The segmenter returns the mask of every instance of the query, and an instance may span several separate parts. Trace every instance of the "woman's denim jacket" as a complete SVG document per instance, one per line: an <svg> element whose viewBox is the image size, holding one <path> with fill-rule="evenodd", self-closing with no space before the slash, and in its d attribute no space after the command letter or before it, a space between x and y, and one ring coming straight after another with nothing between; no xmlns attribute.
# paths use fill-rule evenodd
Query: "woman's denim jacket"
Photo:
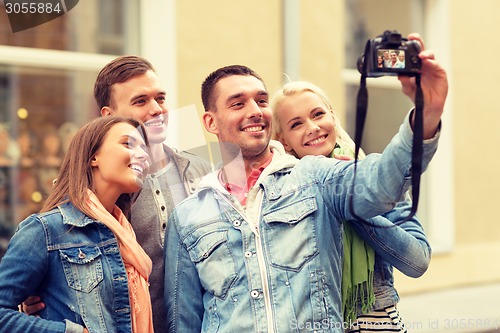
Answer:
<svg viewBox="0 0 500 333"><path fill-rule="evenodd" d="M117 332L131 333L131 319L127 276L115 236L105 225L85 215L70 203L66 203L48 212L32 215L22 222L10 242L8 250L0 263L0 332L34 332L38 333L73 332L81 333L84 325L92 333ZM46 304L46 308L40 312L40 318L18 312L17 306L31 295L38 295Z"/></svg>
<svg viewBox="0 0 500 333"><path fill-rule="evenodd" d="M351 187L353 179L353 162L317 157L306 157L299 161L287 154L279 143L271 141L274 158L250 192L245 209L221 186L216 173L208 175L200 184L199 190L181 203L171 215L167 229L165 245L165 298L167 312L166 327L167 332L301 332L305 331L328 332L343 332L340 287L342 263L342 221L353 220L349 205L351 197L357 215L367 219L391 210L408 187L411 162L412 133L407 119L383 154L372 154L358 164L355 186ZM437 148L437 140L433 139L424 144L423 171Z"/></svg>
<svg viewBox="0 0 500 333"><path fill-rule="evenodd" d="M426 271L429 265L431 256L431 248L424 231L416 216L407 221L404 221L411 211L411 201L407 199L399 202L393 210L369 220L370 224L363 223L355 220L349 222L360 237L375 250L374 289L376 299L372 309L382 309L386 307L396 305L399 300L399 296L394 286L393 266L406 275L415 278L422 276ZM358 308L358 315L362 314L361 308Z"/></svg>

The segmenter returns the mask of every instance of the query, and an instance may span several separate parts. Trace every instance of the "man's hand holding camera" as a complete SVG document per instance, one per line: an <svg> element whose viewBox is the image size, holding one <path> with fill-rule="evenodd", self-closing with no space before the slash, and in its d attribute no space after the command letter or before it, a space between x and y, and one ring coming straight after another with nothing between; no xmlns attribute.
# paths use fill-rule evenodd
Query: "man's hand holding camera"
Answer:
<svg viewBox="0 0 500 333"><path fill-rule="evenodd" d="M445 70L436 61L433 52L425 49L423 40L418 33L413 33L404 39L399 32L387 30L381 35L367 41L364 54L358 60L358 70L365 77L397 76L401 82L403 92L415 103L417 90L416 77L420 76L420 80L424 103L423 113L424 117L423 128L423 139L433 138L437 130L444 107L448 89L448 84ZM380 59L384 54L391 54L393 65L387 64L379 65ZM397 55L401 55L402 63L396 67Z"/></svg>

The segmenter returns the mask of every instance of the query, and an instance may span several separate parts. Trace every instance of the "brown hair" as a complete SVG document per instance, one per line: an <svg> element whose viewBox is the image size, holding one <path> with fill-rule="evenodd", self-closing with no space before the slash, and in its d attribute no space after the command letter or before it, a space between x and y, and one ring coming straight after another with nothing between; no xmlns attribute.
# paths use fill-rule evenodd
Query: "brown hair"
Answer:
<svg viewBox="0 0 500 333"><path fill-rule="evenodd" d="M65 202L70 202L81 211L90 216L94 217L85 204L87 196L87 189L95 191L94 181L92 171L91 162L93 158L102 144L105 136L112 127L119 123L127 123L137 128L148 146L148 142L145 129L142 123L134 119L111 116L106 116L95 119L84 126L76 133L71 142L60 169L58 176L51 193L42 207L41 212L48 211ZM120 196L116 203L126 216L128 215L132 202L133 194L124 193Z"/></svg>
<svg viewBox="0 0 500 333"><path fill-rule="evenodd" d="M213 95L213 91L215 86L218 81L225 77L237 75L246 76L250 75L253 76L259 80L265 85L262 79L256 72L249 68L245 66L241 65L230 65L225 67L220 68L208 75L205 79L202 84L201 91L202 102L205 110L206 111L215 107L215 103Z"/></svg>
<svg viewBox="0 0 500 333"><path fill-rule="evenodd" d="M100 109L106 106L110 106L111 100L111 91L114 84L125 82L131 78L145 73L148 71L155 71L151 63L147 60L141 57L135 56L122 56L113 60L102 68L96 79L94 87L94 97Z"/></svg>

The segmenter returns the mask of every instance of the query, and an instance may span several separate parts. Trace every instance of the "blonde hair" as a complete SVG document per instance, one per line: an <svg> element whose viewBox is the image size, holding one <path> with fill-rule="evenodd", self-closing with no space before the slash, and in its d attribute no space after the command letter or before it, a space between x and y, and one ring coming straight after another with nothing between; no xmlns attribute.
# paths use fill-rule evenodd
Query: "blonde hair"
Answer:
<svg viewBox="0 0 500 333"><path fill-rule="evenodd" d="M352 150L354 152L355 148L355 144L349 135L341 125L339 120L333 109L332 105L327 96L320 87L306 81L293 81L285 84L277 91L274 94L271 99L271 107L273 111L272 116L272 139L280 141L282 140L282 130L280 122L279 114L277 110L288 97L300 94L306 92L310 92L316 94L330 111L333 115L336 132L336 144L346 151ZM365 156L361 149L359 154L361 158Z"/></svg>

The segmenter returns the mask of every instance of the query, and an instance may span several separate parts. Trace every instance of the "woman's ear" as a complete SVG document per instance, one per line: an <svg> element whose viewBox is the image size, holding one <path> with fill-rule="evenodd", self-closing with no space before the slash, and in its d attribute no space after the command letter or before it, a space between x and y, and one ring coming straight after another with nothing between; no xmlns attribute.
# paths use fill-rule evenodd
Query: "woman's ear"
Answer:
<svg viewBox="0 0 500 333"><path fill-rule="evenodd" d="M277 139L283 146L286 152L294 155L294 152L291 146L287 144L283 137L279 136L278 135Z"/></svg>
<svg viewBox="0 0 500 333"><path fill-rule="evenodd" d="M90 166L93 167L99 166L98 165L98 161L96 156L92 157L92 158L90 162Z"/></svg>
<svg viewBox="0 0 500 333"><path fill-rule="evenodd" d="M202 115L202 120L206 130L210 133L217 135L219 134L217 123L212 111L207 111Z"/></svg>

